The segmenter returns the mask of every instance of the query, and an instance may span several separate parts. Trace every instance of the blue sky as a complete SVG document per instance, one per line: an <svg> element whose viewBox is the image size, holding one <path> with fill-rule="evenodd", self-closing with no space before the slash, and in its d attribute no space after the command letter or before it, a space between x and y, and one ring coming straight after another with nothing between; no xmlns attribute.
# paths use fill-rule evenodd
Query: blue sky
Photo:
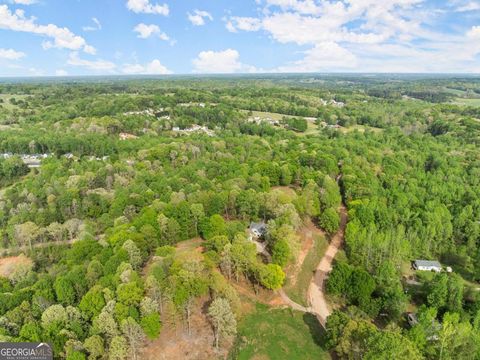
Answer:
<svg viewBox="0 0 480 360"><path fill-rule="evenodd" d="M236 0L191 0L0 0L0 76L144 74L241 73L276 72L447 72L480 73L480 0Z"/></svg>

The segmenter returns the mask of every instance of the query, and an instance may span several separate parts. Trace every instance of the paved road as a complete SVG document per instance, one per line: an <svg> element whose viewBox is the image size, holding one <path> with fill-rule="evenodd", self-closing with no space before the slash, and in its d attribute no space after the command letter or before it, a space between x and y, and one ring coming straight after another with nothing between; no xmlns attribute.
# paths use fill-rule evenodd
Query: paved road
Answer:
<svg viewBox="0 0 480 360"><path fill-rule="evenodd" d="M318 266L310 284L308 292L308 298L312 313L314 313L323 327L325 327L327 317L330 315L331 311L329 306L325 298L324 290L325 282L328 274L332 269L332 262L338 250L342 245L344 241L344 234L347 221L347 210L343 204L340 209L340 227L337 233L333 236L329 245L325 253Z"/></svg>

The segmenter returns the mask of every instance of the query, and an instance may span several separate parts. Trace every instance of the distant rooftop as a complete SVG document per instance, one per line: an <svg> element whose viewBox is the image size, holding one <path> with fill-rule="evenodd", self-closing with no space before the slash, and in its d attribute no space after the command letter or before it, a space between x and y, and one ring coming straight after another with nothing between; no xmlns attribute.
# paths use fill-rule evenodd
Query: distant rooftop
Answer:
<svg viewBox="0 0 480 360"><path fill-rule="evenodd" d="M263 222L257 222L259 223L252 222L250 225L250 230L256 230L260 232L260 233L265 232L267 227L265 223Z"/></svg>
<svg viewBox="0 0 480 360"><path fill-rule="evenodd" d="M430 267L437 267L441 268L442 267L440 263L438 261L428 260L415 260L414 262L417 266Z"/></svg>

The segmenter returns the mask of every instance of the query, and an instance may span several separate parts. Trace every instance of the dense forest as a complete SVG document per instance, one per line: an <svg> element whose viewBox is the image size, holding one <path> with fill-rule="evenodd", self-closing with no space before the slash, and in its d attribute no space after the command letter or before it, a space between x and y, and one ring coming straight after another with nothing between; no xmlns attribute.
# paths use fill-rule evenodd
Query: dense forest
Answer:
<svg viewBox="0 0 480 360"><path fill-rule="evenodd" d="M0 82L0 256L0 341L48 341L57 359L142 359L144 347L168 328L177 327L178 333L191 334L193 313L202 312L211 327L214 351L220 358L238 345L237 329L247 314L238 284L248 284L255 294L277 291L283 287L292 265L302 259L300 229L310 221L329 238L340 229L340 206L346 206L348 216L344 245L325 286L333 310L322 333L322 350L343 359L480 359L480 106L466 106L456 102L461 97L480 98L480 78L401 76L332 76L280 76L144 79L118 80L106 78L43 82ZM437 260L451 270L436 273L411 270L413 259ZM266 225L262 253L247 231L253 222ZM194 239L200 246L183 252L180 244ZM406 313L415 314L415 321L407 321ZM234 359L239 350L234 348L229 356ZM2 268L2 260L14 264Z"/></svg>

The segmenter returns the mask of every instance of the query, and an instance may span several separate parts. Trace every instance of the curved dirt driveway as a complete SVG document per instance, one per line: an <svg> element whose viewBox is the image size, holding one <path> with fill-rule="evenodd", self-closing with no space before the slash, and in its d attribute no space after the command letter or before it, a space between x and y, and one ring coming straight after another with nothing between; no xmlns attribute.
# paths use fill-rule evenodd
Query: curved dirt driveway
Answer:
<svg viewBox="0 0 480 360"><path fill-rule="evenodd" d="M327 317L329 316L331 312L324 295L324 283L328 274L332 269L332 262L338 250L342 245L344 240L344 234L347 221L347 212L346 208L343 204L340 208L340 226L338 232L333 236L329 245L314 274L308 290L308 298L311 312L316 315L322 326L325 327Z"/></svg>

